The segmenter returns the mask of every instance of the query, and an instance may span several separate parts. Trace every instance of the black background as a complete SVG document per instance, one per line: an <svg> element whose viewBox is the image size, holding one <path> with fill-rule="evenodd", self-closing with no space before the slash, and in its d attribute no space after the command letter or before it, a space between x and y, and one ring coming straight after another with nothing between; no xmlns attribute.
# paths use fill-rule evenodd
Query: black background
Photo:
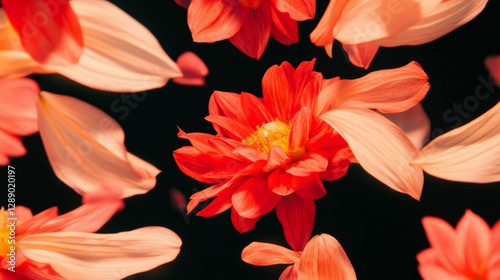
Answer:
<svg viewBox="0 0 500 280"><path fill-rule="evenodd" d="M213 91L249 92L261 97L261 79L267 68L286 60L296 67L302 61L317 58L315 70L323 73L324 77L358 78L374 70L400 67L414 60L420 63L430 78L431 89L422 103L432 121L433 137L450 129L473 120L498 102L500 92L497 87L492 91L482 90L483 95L489 93L487 100L476 99L478 106L470 101L482 79L489 80L489 75L484 66L484 59L489 55L500 54L498 14L500 10L499 1L491 1L480 15L466 25L431 43L414 47L381 48L367 71L350 65L337 42L333 47L333 60L327 56L323 48L316 47L309 41L309 34L317 24L327 5L326 1L318 1L315 19L299 23L300 43L286 47L271 39L261 59L257 61L240 52L226 40L211 44L193 43L186 21L186 10L178 6L173 0L147 1L122 0L113 2L147 27L158 39L166 51L174 60L185 51L194 51L204 60L210 71L205 87L190 87L169 83L164 88L147 91L147 97L127 114L112 108L111 104L121 99L121 94L92 90L58 75L32 75L42 90L74 96L98 107L117 120L125 131L128 150L162 170L155 188L146 194L125 199L126 208L114 216L99 232L106 233L131 230L140 227L156 225L168 227L177 233L184 243L177 259L148 272L129 277L131 279L277 279L285 266L258 267L246 264L240 258L241 250L253 241L270 242L288 247L274 212L264 215L251 232L240 235L232 226L229 211L207 219L194 216L185 217L170 205L169 188L177 188L189 197L192 193L207 186L188 177L177 168L172 156L174 150L189 143L177 138L178 126L187 132L214 132L210 124L203 119L208 113L208 100ZM357 165L352 165L347 175L336 181L324 182L328 195L316 201L317 211L313 234L328 233L339 240L353 264L359 279L420 279L417 269L416 254L429 246L420 221L423 216L434 216L442 218L454 226L467 209L471 209L492 225L499 219L500 184L469 184L446 181L426 175L423 194L420 202L394 191L376 180ZM58 206L61 214L80 206L80 196L56 178L50 167L39 134L22 138L29 154L21 158L12 159L11 164L16 167L17 182L16 197L17 204L27 206L36 214L52 206ZM464 102L470 102L466 108L476 107L455 120L448 118L460 116L457 111L444 115L455 106L464 106ZM1 174L7 177L6 168L2 167ZM6 205L7 191L1 203Z"/></svg>

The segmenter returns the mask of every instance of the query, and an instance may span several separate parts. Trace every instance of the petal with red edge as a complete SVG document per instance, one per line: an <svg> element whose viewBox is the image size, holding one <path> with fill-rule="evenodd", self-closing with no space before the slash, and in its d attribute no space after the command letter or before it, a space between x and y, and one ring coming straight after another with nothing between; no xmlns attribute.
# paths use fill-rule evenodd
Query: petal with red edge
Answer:
<svg viewBox="0 0 500 280"><path fill-rule="evenodd" d="M296 21L290 18L289 14L278 11L272 2L270 2L271 20L272 25L271 28L271 37L273 38L282 44L287 45L293 44L298 42L299 38L298 31L298 25Z"/></svg>
<svg viewBox="0 0 500 280"><path fill-rule="evenodd" d="M312 0L273 0L275 5L278 10L284 13L288 13L293 20L298 21L302 21L315 18L314 17L316 9L316 1Z"/></svg>
<svg viewBox="0 0 500 280"><path fill-rule="evenodd" d="M250 178L235 191L232 197L232 205L241 217L249 219L257 218L273 210L280 197L271 191L269 189L267 182L267 174L266 174Z"/></svg>
<svg viewBox="0 0 500 280"><path fill-rule="evenodd" d="M406 30L418 22L422 17L422 8L420 2L426 2L419 0L402 1L396 3L392 0L381 0L377 1L349 1L342 12L342 15L333 29L333 36L338 40L344 44L357 44L370 42L376 45L383 45L371 42L378 39L390 37Z"/></svg>
<svg viewBox="0 0 500 280"><path fill-rule="evenodd" d="M403 45L417 45L424 44L439 38L447 34L475 18L484 8L488 1L486 0L464 0L444 1L424 0L422 6L422 18L415 24L398 34L371 42L378 45L389 47Z"/></svg>
<svg viewBox="0 0 500 280"><path fill-rule="evenodd" d="M255 225L258 220L258 218L252 219L247 219L240 216L238 214L234 208L231 211L231 217L232 223L235 228L239 233L243 233L247 232L251 230L255 227Z"/></svg>
<svg viewBox="0 0 500 280"><path fill-rule="evenodd" d="M373 72L361 78L352 80L341 80L322 90L318 98L318 102L319 112L325 112L336 107L365 108L376 109L384 113L396 113L405 111L411 108L420 102L425 96L430 87L428 81L428 77L419 64L415 62L411 62L405 66L394 69L382 70Z"/></svg>
<svg viewBox="0 0 500 280"><path fill-rule="evenodd" d="M363 43L359 44L350 45L346 44L343 44L343 48L347 53L352 64L356 66L361 68L368 69L373 59L379 48L379 46L367 43Z"/></svg>
<svg viewBox="0 0 500 280"><path fill-rule="evenodd" d="M467 210L465 214L458 223L456 229L458 240L458 246L464 250L465 262L465 268L468 276L473 277L483 275L489 259L491 245L490 238L490 227L482 218L475 214L471 210Z"/></svg>
<svg viewBox="0 0 500 280"><path fill-rule="evenodd" d="M72 97L53 94L41 91L38 104L38 114L40 133L50 163L56 175L61 180L77 192L83 194L100 189L102 184L111 184L122 188L124 197L145 193L154 187L156 183L156 176L160 171L152 165L140 159L127 151L124 145L124 133L119 124L106 114L97 108L89 104Z"/></svg>
<svg viewBox="0 0 500 280"><path fill-rule="evenodd" d="M369 173L376 178L393 189L403 193L406 193L418 200L421 194L423 186L423 174L422 169L409 165L418 152L415 147L403 132L394 124L379 114L370 110L352 109L339 109L330 111L320 117L329 124L345 139L360 165Z"/></svg>
<svg viewBox="0 0 500 280"><path fill-rule="evenodd" d="M230 42L241 51L252 58L259 59L264 51L269 39L271 32L271 14L269 5L262 5L255 9L249 9L248 13L244 19L240 30L233 36L229 38Z"/></svg>
<svg viewBox="0 0 500 280"><path fill-rule="evenodd" d="M72 65L78 63L83 51L83 43L82 31L77 17L68 1L30 0L2 0L2 6L9 19L10 22L19 35L20 39L25 51L35 60L40 63L46 65Z"/></svg>
<svg viewBox="0 0 500 280"><path fill-rule="evenodd" d="M490 56L492 57L488 57L485 61L486 66L494 80L498 83L496 84L500 84L500 56Z"/></svg>
<svg viewBox="0 0 500 280"><path fill-rule="evenodd" d="M300 258L300 252L295 252L289 249L273 244L257 242L253 242L244 248L241 256L243 261L253 265L260 266L264 266L280 264L292 264L298 262Z"/></svg>
<svg viewBox="0 0 500 280"><path fill-rule="evenodd" d="M73 80L86 86L105 91L126 92L138 92L164 86L170 78L181 77L182 73L178 66L168 56L152 33L140 23L113 4L107 1L71 0L69 3L77 15L83 31L85 46L83 54L78 64L70 67L47 67L47 69L55 71Z"/></svg>
<svg viewBox="0 0 500 280"><path fill-rule="evenodd" d="M226 39L228 39L236 34L241 28L250 9L245 7L234 1L224 0L192 0L188 9L187 21L192 34L193 40L196 42L214 42Z"/></svg>
<svg viewBox="0 0 500 280"><path fill-rule="evenodd" d="M398 126L405 133L419 151L429 141L431 125L430 120L420 102L419 104L408 110L400 113L384 114L384 116L390 120Z"/></svg>
<svg viewBox="0 0 500 280"><path fill-rule="evenodd" d="M500 138L500 102L497 105L479 117L469 123L444 134L433 140L420 151L418 155L412 163L414 165L422 168L431 175L449 180L466 182L483 183L495 182L500 180L500 145L498 145Z"/></svg>
<svg viewBox="0 0 500 280"><path fill-rule="evenodd" d="M326 280L337 279L354 280L356 279L356 275L348 257L340 244L335 238L327 234L321 234L312 238L306 246L302 254L299 267L299 279L307 279Z"/></svg>
<svg viewBox="0 0 500 280"><path fill-rule="evenodd" d="M40 90L38 84L32 80L27 78L10 79L8 78L0 78L0 129L12 134L22 136L28 135L38 131L37 114L37 100Z"/></svg>
<svg viewBox="0 0 500 280"><path fill-rule="evenodd" d="M183 75L183 76L178 78L174 78L173 81L178 84L187 85L200 86L205 85L205 76L207 76L209 72L207 67L203 61L195 54L191 52L185 52L179 56L176 62L177 66L179 67Z"/></svg>
<svg viewBox="0 0 500 280"><path fill-rule="evenodd" d="M99 234L75 232L63 232L36 234L24 237L19 243L19 248L29 259L48 264L63 277L76 280L97 279L114 279L118 280L137 273L146 271L173 260L177 257L182 243L181 239L171 230L161 227L146 227L131 231L112 234Z"/></svg>
<svg viewBox="0 0 500 280"><path fill-rule="evenodd" d="M276 206L276 214L283 228L285 237L289 245L296 251L302 251L309 240L314 226L315 214L315 204L313 199L305 199L296 194L292 194L281 198Z"/></svg>

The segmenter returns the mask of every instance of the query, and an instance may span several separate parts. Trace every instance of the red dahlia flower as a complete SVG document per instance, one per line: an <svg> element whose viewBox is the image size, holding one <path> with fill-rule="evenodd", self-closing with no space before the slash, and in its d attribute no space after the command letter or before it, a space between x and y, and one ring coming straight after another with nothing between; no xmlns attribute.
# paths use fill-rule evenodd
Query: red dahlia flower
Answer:
<svg viewBox="0 0 500 280"><path fill-rule="evenodd" d="M286 62L279 66L273 66L263 75L263 99L247 93L215 92L210 99L208 119L217 131L217 136L201 133L179 133L180 137L188 139L193 144L174 151L174 158L182 171L197 180L215 185L193 195L187 209L191 211L201 202L214 197L213 201L197 214L204 217L216 215L232 207L232 221L237 231L244 232L253 228L258 218L276 208L276 213L283 227L287 241L296 251L301 251L309 239L314 223L315 208L314 201L327 194L321 180L334 180L344 176L351 162L359 162L369 173L396 190L407 193L418 199L422 188L423 178L421 169L408 165L417 150L400 129L384 117L368 108L375 108L386 113L400 112L411 108L423 98L429 87L426 75L418 64L412 63L399 69L378 71L357 80L323 79L322 74L313 71L314 61L304 62L296 69ZM361 147L361 140L351 136L355 133L342 127L344 115L352 113L352 120L357 122L356 113L372 139L379 138L372 147L370 141L364 141L371 149L365 152ZM342 128L344 135L333 129L334 124Z"/></svg>
<svg viewBox="0 0 500 280"><path fill-rule="evenodd" d="M298 28L297 21L303 21L314 17L316 4L314 0L194 0L190 1L182 0L175 0L179 4L188 9L188 23L194 42L214 42L229 39L231 43L248 56L258 59L260 58L268 42L270 36L279 42L286 45L298 42Z"/></svg>

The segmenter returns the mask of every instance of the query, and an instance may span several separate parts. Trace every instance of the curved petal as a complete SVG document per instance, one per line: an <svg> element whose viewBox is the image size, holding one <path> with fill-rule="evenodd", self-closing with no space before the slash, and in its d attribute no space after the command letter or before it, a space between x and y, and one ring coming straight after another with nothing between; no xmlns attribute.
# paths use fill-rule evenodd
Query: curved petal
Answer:
<svg viewBox="0 0 500 280"><path fill-rule="evenodd" d="M493 78L497 83L498 84L500 84L500 55L496 56L491 56L486 59L485 62L487 68Z"/></svg>
<svg viewBox="0 0 500 280"><path fill-rule="evenodd" d="M497 105L479 117L469 123L444 134L435 139L422 149L412 163L414 165L422 168L431 175L449 180L466 182L485 183L500 181L500 145L498 145L500 138L500 102Z"/></svg>
<svg viewBox="0 0 500 280"><path fill-rule="evenodd" d="M240 95L240 101L237 107L237 114L238 122L245 125L253 130L259 126L274 121L274 120L263 103L261 99L253 95L248 93L242 92Z"/></svg>
<svg viewBox="0 0 500 280"><path fill-rule="evenodd" d="M357 44L370 42L376 45L381 45L372 41L383 38L389 37L402 32L417 23L422 17L422 8L420 2L426 2L421 0L394 1L392 0L380 0L378 1L349 1L343 10L341 18L338 21L333 31L333 36L338 40L344 44Z"/></svg>
<svg viewBox="0 0 500 280"><path fill-rule="evenodd" d="M240 216L234 208L232 208L231 211L231 217L232 223L235 228L239 233L243 233L247 232L251 230L255 227L256 222L258 221L258 218L252 219L247 219Z"/></svg>
<svg viewBox="0 0 500 280"><path fill-rule="evenodd" d="M419 151L429 141L431 126L430 120L421 104L421 102L412 108L404 112L391 114L385 114L384 116L390 120L398 126L405 133Z"/></svg>
<svg viewBox="0 0 500 280"><path fill-rule="evenodd" d="M185 52L179 56L176 62L177 66L181 69L183 76L179 78L174 78L173 81L178 84L186 85L201 86L205 85L205 76L208 76L209 71L207 67L203 61L195 54L191 52Z"/></svg>
<svg viewBox="0 0 500 280"><path fill-rule="evenodd" d="M68 1L34 0L2 0L2 6L9 19L10 22L19 35L21 43L24 49L33 59L42 64L47 65L72 65L78 63L83 51L83 42L82 31L77 18Z"/></svg>
<svg viewBox="0 0 500 280"><path fill-rule="evenodd" d="M288 266L284 271L283 271L278 280L298 280L298 265L294 265L296 264Z"/></svg>
<svg viewBox="0 0 500 280"><path fill-rule="evenodd" d="M0 78L0 129L15 135L24 136L32 134L38 131L37 116L37 98L40 91L38 84L33 80L26 78L11 79L7 78Z"/></svg>
<svg viewBox="0 0 500 280"><path fill-rule="evenodd" d="M317 46L328 46L331 51L331 45L335 39L333 35L333 31L335 26L340 18L345 7L349 0L331 0L326 10L318 24L315 28L310 35L311 41ZM329 56L332 57L330 50Z"/></svg>
<svg viewBox="0 0 500 280"><path fill-rule="evenodd" d="M228 39L236 34L240 29L250 9L240 5L237 1L221 0L192 0L188 9L187 20L194 42L214 42Z"/></svg>
<svg viewBox="0 0 500 280"><path fill-rule="evenodd" d="M276 206L276 214L283 228L285 237L289 245L296 251L303 251L310 238L314 226L315 216L315 204L313 199L305 199L296 194L291 194L280 199Z"/></svg>
<svg viewBox="0 0 500 280"><path fill-rule="evenodd" d="M379 48L379 46L367 43L357 44L351 45L343 44L343 48L347 53L352 64L356 66L361 68L368 69L373 59Z"/></svg>
<svg viewBox="0 0 500 280"><path fill-rule="evenodd" d="M355 280L356 276L355 272L345 252L339 242L331 236L327 234L321 234L312 238L306 246L302 254L299 267L299 279L304 279L313 280L311 279L322 280L340 279L349 280Z"/></svg>
<svg viewBox="0 0 500 280"><path fill-rule="evenodd" d="M465 214L458 223L456 229L459 247L463 250L465 258L465 266L464 268L467 272L468 276L473 277L483 275L483 274L488 263L488 258L490 254L491 243L490 240L491 239L490 228L486 222L482 218L475 214L471 210L467 210Z"/></svg>
<svg viewBox="0 0 500 280"><path fill-rule="evenodd" d="M411 108L420 102L425 96L430 87L428 81L428 77L419 64L413 61L405 66L394 69L375 71L361 78L352 80L341 80L323 89L319 95L318 100L319 112L325 112L336 107L363 108L367 108L376 109L384 113L396 113L405 111Z"/></svg>
<svg viewBox="0 0 500 280"><path fill-rule="evenodd" d="M326 157L326 154L320 151L313 152L309 152L302 156L300 160L291 164L286 166L286 172L296 176L304 177L309 176L315 173L322 172L326 170L328 166L328 161Z"/></svg>
<svg viewBox="0 0 500 280"><path fill-rule="evenodd" d="M276 194L282 196L286 196L291 194L295 192L301 185L301 177L298 177L291 174L287 173L282 169L277 169L272 172L269 176L267 182L270 190Z"/></svg>
<svg viewBox="0 0 500 280"><path fill-rule="evenodd" d="M290 264L297 263L300 258L300 253L291 250L278 245L266 243L257 242L253 242L244 248L241 255L243 261L253 265L260 266L264 266L280 264Z"/></svg>
<svg viewBox="0 0 500 280"><path fill-rule="evenodd" d="M315 18L314 17L316 9L316 1L312 0L272 0L278 10L284 13L288 13L293 20L298 21L302 21Z"/></svg>
<svg viewBox="0 0 500 280"><path fill-rule="evenodd" d="M124 132L116 121L100 110L84 102L72 97L57 95L46 92L42 92L39 99L38 110L40 133L48 157L56 176L77 192L83 194L100 189L102 184L110 184L118 186L122 189L124 197L145 193L154 187L156 183L156 176L160 171L150 164L127 152L124 143Z"/></svg>
<svg viewBox="0 0 500 280"><path fill-rule="evenodd" d="M233 119L237 119L237 108L240 101L240 95L232 92L214 91L210 98L209 103L209 115L213 115L227 117Z"/></svg>
<svg viewBox="0 0 500 280"><path fill-rule="evenodd" d="M26 150L21 140L17 136L13 136L12 134L4 132L3 130L0 130L0 166L7 165L10 161L9 157L18 157L22 156L26 154Z"/></svg>
<svg viewBox="0 0 500 280"><path fill-rule="evenodd" d="M244 19L241 27L238 32L228 39L230 42L241 51L252 58L259 59L263 53L267 45L271 32L271 14L269 5L261 5L256 9L249 9L248 13Z"/></svg>
<svg viewBox="0 0 500 280"><path fill-rule="evenodd" d="M305 199L310 199L315 200L321 198L326 195L326 191L321 180L319 175L316 173L306 177L294 177L296 178L300 178L300 185L296 192L300 196Z"/></svg>
<svg viewBox="0 0 500 280"><path fill-rule="evenodd" d="M19 247L29 259L48 264L63 277L76 280L97 279L107 280L114 279L118 280L134 274L152 269L160 265L174 260L179 253L182 242L178 236L171 230L160 227L146 227L131 231L112 234L98 234L75 232L65 232L36 234L24 237L19 243Z"/></svg>
<svg viewBox="0 0 500 280"><path fill-rule="evenodd" d="M292 162L292 157L286 154L280 146L274 145L273 145L269 153L266 163L265 167L263 169L264 172L270 172L276 169L277 168L283 167L287 164L291 162Z"/></svg>
<svg viewBox="0 0 500 280"><path fill-rule="evenodd" d="M267 174L266 174L250 178L235 191L232 197L232 204L234 208L241 217L249 219L259 218L261 216L273 210L280 197L280 196L270 191L267 184Z"/></svg>
<svg viewBox="0 0 500 280"><path fill-rule="evenodd" d="M56 71L69 78L86 86L106 91L125 92L137 92L164 86L169 79L182 76L182 72L164 51L154 35L141 24L123 11L108 1L71 0L69 3L77 15L84 35L84 52L78 64L70 67L50 67L49 69Z"/></svg>
<svg viewBox="0 0 500 280"><path fill-rule="evenodd" d="M467 0L439 1L427 0L422 2L425 4L430 3L427 7L422 7L422 18L415 24L398 34L385 38L371 42L381 46L389 47L404 45L417 45L424 44L439 38L447 34L475 18L484 8L489 0Z"/></svg>
<svg viewBox="0 0 500 280"><path fill-rule="evenodd" d="M370 110L352 109L338 109L327 112L320 117L330 125L345 139L360 165L370 174L393 189L403 193L406 193L418 200L421 194L423 186L423 173L421 169L414 166L409 165L418 152L415 147L403 132L394 124L379 114Z"/></svg>
<svg viewBox="0 0 500 280"><path fill-rule="evenodd" d="M291 122L289 142L290 150L295 151L304 147L308 141L313 119L313 116L310 108L304 107L298 111L294 117Z"/></svg>
<svg viewBox="0 0 500 280"><path fill-rule="evenodd" d="M289 13L283 13L278 10L277 9L272 2L270 2L271 20L272 25L271 28L271 37L273 38L282 44L287 45L293 44L298 42L299 38L298 29L298 25L296 21L290 18Z"/></svg>

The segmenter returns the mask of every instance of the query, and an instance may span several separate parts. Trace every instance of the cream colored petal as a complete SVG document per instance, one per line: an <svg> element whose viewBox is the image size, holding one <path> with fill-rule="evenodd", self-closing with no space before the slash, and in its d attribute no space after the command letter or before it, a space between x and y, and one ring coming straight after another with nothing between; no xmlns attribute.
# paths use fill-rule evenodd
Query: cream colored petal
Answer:
<svg viewBox="0 0 500 280"><path fill-rule="evenodd" d="M500 181L500 102L497 105L482 115L471 122L444 134L435 139L422 149L412 163L413 165L421 167L428 173L434 176L445 179L455 181L478 183L486 183Z"/></svg>
<svg viewBox="0 0 500 280"><path fill-rule="evenodd" d="M124 146L124 132L116 121L100 110L84 102L72 97L53 94L46 92L41 92L38 104L38 113L40 132L50 163L56 175L66 184L82 195L89 192L98 190L102 184L111 184L121 188L125 197L145 193L154 187L156 183L156 176L160 171L150 164L129 153Z"/></svg>
<svg viewBox="0 0 500 280"><path fill-rule="evenodd" d="M54 270L67 279L76 280L86 280L90 279L101 280L118 280L134 274L146 271L173 260L177 257L182 243L181 239L171 230L161 227L146 227L131 231L112 234L99 234L75 232L61 232L29 235L25 237L18 243L21 250L29 259L39 262L49 264Z"/></svg>

